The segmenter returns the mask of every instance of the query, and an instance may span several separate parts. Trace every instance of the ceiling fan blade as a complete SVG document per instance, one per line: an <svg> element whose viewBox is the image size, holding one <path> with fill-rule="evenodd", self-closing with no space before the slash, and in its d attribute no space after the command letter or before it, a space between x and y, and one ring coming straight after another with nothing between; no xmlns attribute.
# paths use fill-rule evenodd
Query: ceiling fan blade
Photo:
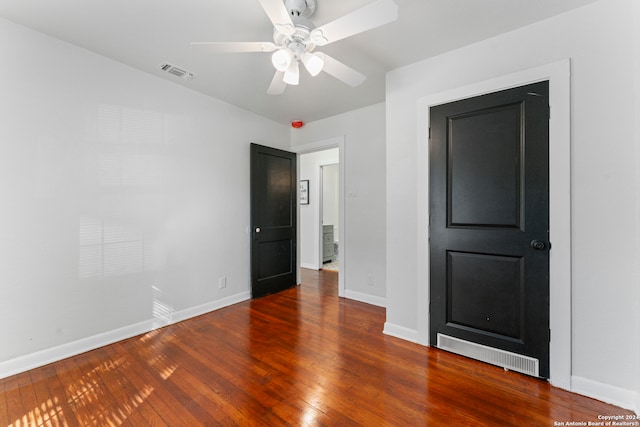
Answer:
<svg viewBox="0 0 640 427"><path fill-rule="evenodd" d="M276 29L278 31L286 35L292 35L295 31L295 27L291 18L282 0L258 0Z"/></svg>
<svg viewBox="0 0 640 427"><path fill-rule="evenodd" d="M267 94L272 95L278 95L283 94L285 90L287 85L283 80L284 72L280 71L276 71L273 78L271 83L267 91Z"/></svg>
<svg viewBox="0 0 640 427"><path fill-rule="evenodd" d="M377 0L372 3L333 21L314 29L311 33L311 40L317 45L322 46L380 26L396 20L398 15L398 5L392 0Z"/></svg>
<svg viewBox="0 0 640 427"><path fill-rule="evenodd" d="M321 52L317 52L316 55L320 56L324 61L323 71L344 82L353 87L359 86L361 84L366 80L366 76L337 60Z"/></svg>
<svg viewBox="0 0 640 427"><path fill-rule="evenodd" d="M271 52L277 49L275 44L271 42L192 42L190 47L203 48L213 53L232 53L255 52Z"/></svg>

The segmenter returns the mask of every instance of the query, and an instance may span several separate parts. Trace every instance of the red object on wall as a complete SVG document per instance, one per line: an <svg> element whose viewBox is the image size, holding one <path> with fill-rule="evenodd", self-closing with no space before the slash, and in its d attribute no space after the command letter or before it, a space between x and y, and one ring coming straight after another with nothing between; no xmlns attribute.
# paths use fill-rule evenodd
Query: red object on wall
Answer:
<svg viewBox="0 0 640 427"><path fill-rule="evenodd" d="M293 128L301 128L304 124L304 122L302 121L292 121L291 125L292 125Z"/></svg>

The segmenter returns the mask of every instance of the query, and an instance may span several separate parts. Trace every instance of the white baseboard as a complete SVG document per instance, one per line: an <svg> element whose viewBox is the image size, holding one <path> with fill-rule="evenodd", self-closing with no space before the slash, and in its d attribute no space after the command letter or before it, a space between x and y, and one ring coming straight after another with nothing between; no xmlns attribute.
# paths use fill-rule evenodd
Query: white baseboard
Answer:
<svg viewBox="0 0 640 427"><path fill-rule="evenodd" d="M99 334L15 358L0 363L0 378L4 378L98 348L119 341L143 334L164 326L172 324L250 299L250 292L243 292L238 294L197 306L171 313L161 319L151 319Z"/></svg>
<svg viewBox="0 0 640 427"><path fill-rule="evenodd" d="M575 376L571 376L571 391L589 397L636 412L637 415L640 410L639 403L640 398L637 392L630 390L607 384L581 377Z"/></svg>
<svg viewBox="0 0 640 427"><path fill-rule="evenodd" d="M408 341L416 343L418 342L418 334L417 330L415 330L401 326L385 322L383 332L384 334L392 336Z"/></svg>
<svg viewBox="0 0 640 427"><path fill-rule="evenodd" d="M362 302L381 307L386 307L386 298L381 297L359 292L355 291L345 290L345 298L346 298Z"/></svg>
<svg viewBox="0 0 640 427"><path fill-rule="evenodd" d="M173 315L171 323L175 323L213 311L251 299L251 294L249 290L241 293L237 294L207 303L186 309L173 313Z"/></svg>
<svg viewBox="0 0 640 427"><path fill-rule="evenodd" d="M318 270L318 268L317 266L313 264L305 263L301 262L300 265L301 268L309 269L314 270Z"/></svg>

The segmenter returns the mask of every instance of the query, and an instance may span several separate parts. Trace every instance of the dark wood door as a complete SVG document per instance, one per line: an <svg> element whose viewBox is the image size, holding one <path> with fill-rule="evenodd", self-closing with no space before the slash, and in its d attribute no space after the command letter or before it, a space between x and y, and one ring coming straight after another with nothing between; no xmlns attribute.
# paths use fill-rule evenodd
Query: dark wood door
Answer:
<svg viewBox="0 0 640 427"><path fill-rule="evenodd" d="M281 150L255 144L251 144L251 277L252 298L257 298L295 286L297 277L296 246L297 189L296 154Z"/></svg>
<svg viewBox="0 0 640 427"><path fill-rule="evenodd" d="M548 81L525 86L430 108L430 341L437 344L439 334L539 360L539 377L549 377L549 217L548 140Z"/></svg>

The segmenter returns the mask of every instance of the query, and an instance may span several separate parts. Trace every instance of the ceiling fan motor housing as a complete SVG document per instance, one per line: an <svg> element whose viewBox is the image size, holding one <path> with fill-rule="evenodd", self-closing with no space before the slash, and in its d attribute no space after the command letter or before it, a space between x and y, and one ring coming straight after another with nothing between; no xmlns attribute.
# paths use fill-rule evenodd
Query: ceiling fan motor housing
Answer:
<svg viewBox="0 0 640 427"><path fill-rule="evenodd" d="M316 0L284 0L285 6L290 15L294 17L298 16L302 16L308 18L314 13L316 5Z"/></svg>
<svg viewBox="0 0 640 427"><path fill-rule="evenodd" d="M276 28L274 30L274 34L273 36L274 42L278 48L289 48L295 53L300 55L306 51L312 52L316 46L312 41L310 35L311 30L314 28L313 24L305 18L301 17L297 17L294 19L295 27L294 33L290 35L283 33Z"/></svg>

